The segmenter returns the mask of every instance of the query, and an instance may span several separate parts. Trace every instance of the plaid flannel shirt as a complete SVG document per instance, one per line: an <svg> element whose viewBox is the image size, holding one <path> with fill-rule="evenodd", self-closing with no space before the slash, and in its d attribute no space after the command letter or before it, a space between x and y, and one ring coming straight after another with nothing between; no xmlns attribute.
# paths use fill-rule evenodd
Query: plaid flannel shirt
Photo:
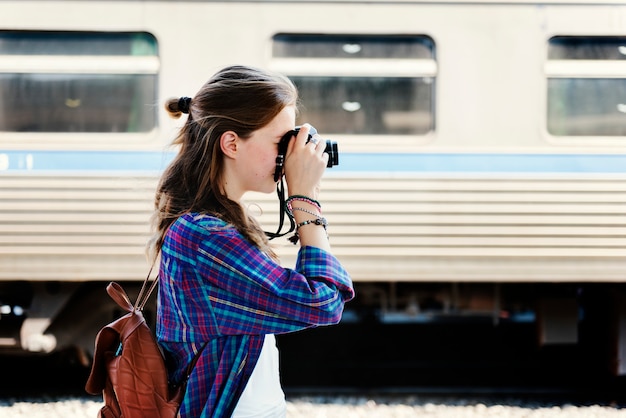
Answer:
<svg viewBox="0 0 626 418"><path fill-rule="evenodd" d="M316 326L335 324L341 319L344 303L355 297L350 277L333 255L316 247L301 247L294 270L282 267L243 237L234 227L215 217L197 214L186 214L175 221L166 234L161 253L160 278L157 309L157 337L171 365L170 377L173 382L183 382L187 365L204 343L208 342L188 380L187 391L181 409L181 417L230 417L259 357L265 334L280 334Z"/></svg>

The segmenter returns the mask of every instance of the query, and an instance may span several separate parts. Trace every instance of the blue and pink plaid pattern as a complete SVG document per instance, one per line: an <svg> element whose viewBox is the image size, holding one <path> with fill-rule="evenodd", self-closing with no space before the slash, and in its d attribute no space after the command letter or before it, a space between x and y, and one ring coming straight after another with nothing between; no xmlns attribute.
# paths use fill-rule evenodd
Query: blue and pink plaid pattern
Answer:
<svg viewBox="0 0 626 418"><path fill-rule="evenodd" d="M333 255L314 247L300 248L295 269L283 268L243 237L235 228L212 216L195 214L181 216L170 228L162 245L158 305L157 337L173 365L170 376L175 383L181 381L187 365L204 342L209 342L189 379L186 395L181 410L181 417L197 417L214 418L230 416L259 357L265 334L280 334L317 326L335 324L341 319L344 303L355 297L350 277Z"/></svg>

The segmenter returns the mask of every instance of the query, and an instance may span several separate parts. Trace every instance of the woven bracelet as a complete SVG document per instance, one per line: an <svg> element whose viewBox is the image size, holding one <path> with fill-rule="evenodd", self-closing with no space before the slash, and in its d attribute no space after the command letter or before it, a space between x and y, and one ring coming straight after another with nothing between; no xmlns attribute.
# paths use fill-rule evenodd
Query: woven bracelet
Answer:
<svg viewBox="0 0 626 418"><path fill-rule="evenodd" d="M316 213L312 211L303 208L297 207L293 208L292 207L292 212L298 210L296 211L301 211L309 214L319 218L321 215L320 213Z"/></svg>
<svg viewBox="0 0 626 418"><path fill-rule="evenodd" d="M323 226L326 233L327 238L328 238L327 227L328 224L326 219L322 217L318 217L318 218L311 220L307 220L300 223L296 225L296 230L292 237L289 238L289 241L293 243L295 246L299 240L299 235L298 230L303 226L311 224Z"/></svg>
<svg viewBox="0 0 626 418"><path fill-rule="evenodd" d="M325 230L326 229L328 224L326 219L322 217L319 217L313 220L307 220L297 224L296 229L297 230L301 227L310 224L314 224L319 226L323 226Z"/></svg>
<svg viewBox="0 0 626 418"><path fill-rule="evenodd" d="M285 206L287 210L288 215L293 218L293 210L292 203L295 199L295 201L302 201L310 204L316 207L321 214L321 204L317 200L301 195L292 195L287 198L285 202Z"/></svg>

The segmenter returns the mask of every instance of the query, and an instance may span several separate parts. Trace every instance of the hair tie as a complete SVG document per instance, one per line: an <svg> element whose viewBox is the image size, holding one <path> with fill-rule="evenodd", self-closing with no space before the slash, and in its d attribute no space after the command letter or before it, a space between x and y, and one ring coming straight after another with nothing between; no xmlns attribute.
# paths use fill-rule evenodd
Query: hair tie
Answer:
<svg viewBox="0 0 626 418"><path fill-rule="evenodd" d="M191 98L189 97L181 97L178 102L178 110L185 114L189 114L189 108L191 100Z"/></svg>

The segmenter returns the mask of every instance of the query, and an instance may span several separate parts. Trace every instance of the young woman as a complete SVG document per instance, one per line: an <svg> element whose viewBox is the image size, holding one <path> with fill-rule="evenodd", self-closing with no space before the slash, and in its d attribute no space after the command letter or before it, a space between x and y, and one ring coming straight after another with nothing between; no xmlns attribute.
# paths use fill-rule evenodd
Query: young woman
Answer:
<svg viewBox="0 0 626 418"><path fill-rule="evenodd" d="M158 302L157 335L171 365L170 378L174 383L184 381L187 366L197 353L202 350L188 383L186 395L180 411L182 417L284 417L286 406L279 376L278 355L274 334L291 332L315 326L335 324L340 320L345 302L354 297L351 278L331 252L318 196L320 181L329 156L324 153L325 143L316 136L307 142L310 127L305 124L289 143L285 159L284 174L289 194L287 201L288 213L295 219L300 244L295 269L282 267L259 224L247 210L242 198L247 191L271 193L275 191L274 173L279 140L294 128L297 110L297 90L287 77L244 66L231 66L223 69L213 76L193 98L170 99L165 108L174 117L189 114L175 142L181 149L163 175L156 193L154 221L155 236L151 244L152 253L161 255Z"/></svg>

